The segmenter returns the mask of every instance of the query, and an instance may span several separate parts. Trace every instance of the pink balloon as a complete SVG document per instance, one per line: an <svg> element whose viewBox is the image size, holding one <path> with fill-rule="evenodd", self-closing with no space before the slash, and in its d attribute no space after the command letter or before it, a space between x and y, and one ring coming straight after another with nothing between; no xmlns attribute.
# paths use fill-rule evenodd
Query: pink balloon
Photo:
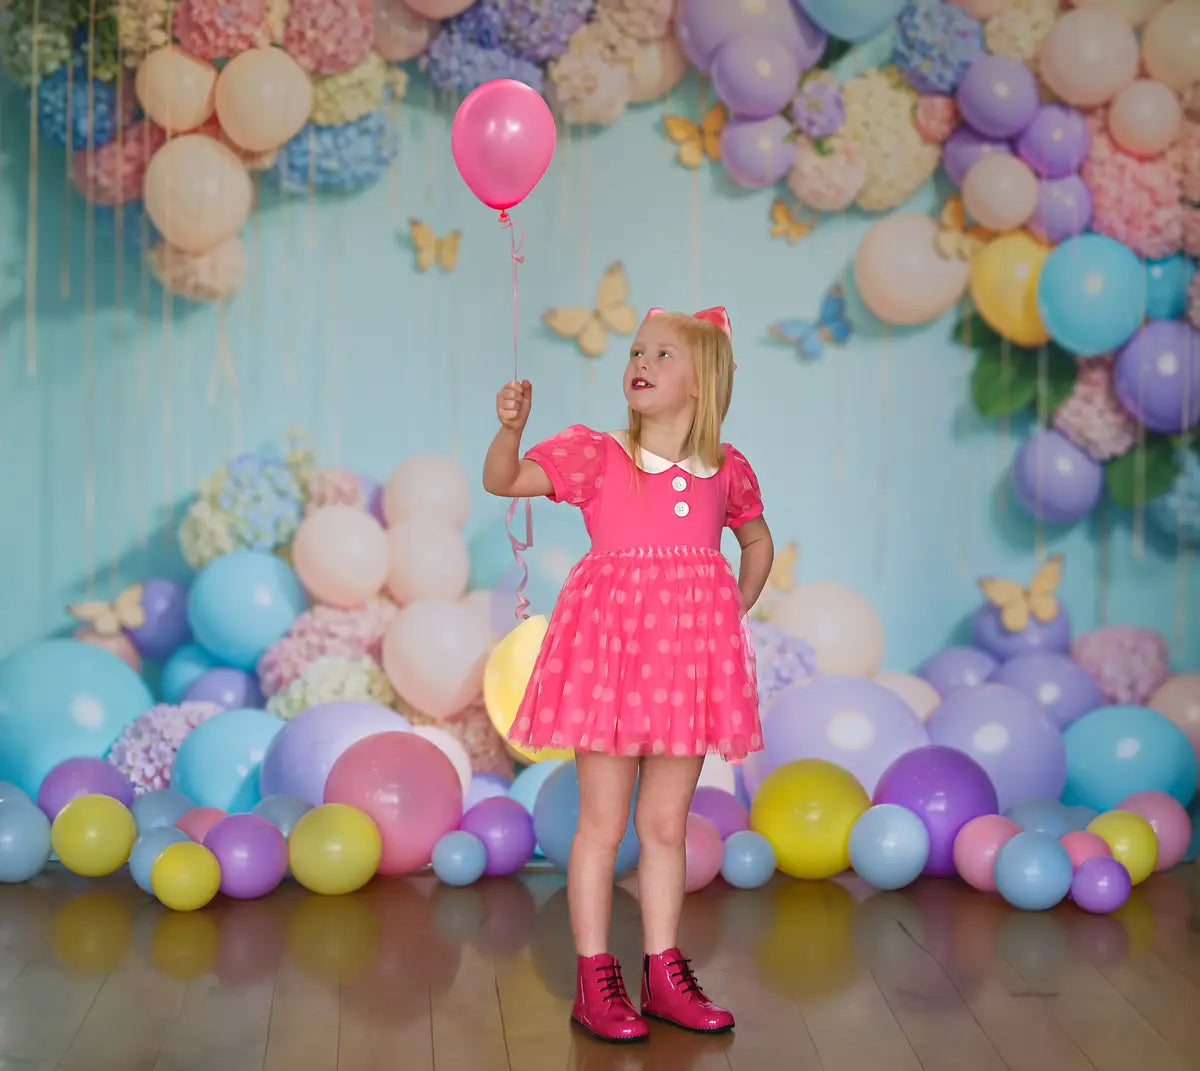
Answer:
<svg viewBox="0 0 1200 1071"><path fill-rule="evenodd" d="M556 142L556 130L553 117L544 99L529 86L512 79L498 79L483 84L470 93L460 106L453 121L451 143L455 163L468 187L487 206L504 211L522 201L543 177L552 159Z"/></svg>
<svg viewBox="0 0 1200 1071"><path fill-rule="evenodd" d="M1112 857L1112 851L1108 844L1096 833L1080 830L1067 833L1060 838L1060 842L1067 851L1074 869L1078 869L1088 859L1100 857Z"/></svg>
<svg viewBox="0 0 1200 1071"><path fill-rule="evenodd" d="M414 872L430 862L434 846L443 835L457 828L462 818L463 796L459 778L449 758L432 742L409 732L390 732L370 736L350 746L335 762L325 783L324 802L345 804L358 808L374 821L382 836L382 856L377 872L383 876Z"/></svg>
<svg viewBox="0 0 1200 1071"><path fill-rule="evenodd" d="M1200 673L1189 673L1171 677L1160 686L1147 701L1147 705L1173 722L1188 738L1200 763Z"/></svg>
<svg viewBox="0 0 1200 1071"><path fill-rule="evenodd" d="M336 504L323 507L308 515L298 527L292 547L293 567L304 586L318 602L345 609L360 606L379 593L388 575L389 553L387 536L378 521L365 511L346 505Z"/></svg>
<svg viewBox="0 0 1200 1071"><path fill-rule="evenodd" d="M186 812L176 821L175 826L197 843L201 843L216 823L227 816L226 812L218 808L210 807L198 807Z"/></svg>
<svg viewBox="0 0 1200 1071"><path fill-rule="evenodd" d="M1000 815L993 814L979 816L967 822L956 835L953 847L953 857L956 870L965 882L980 891L992 892L996 890L994 875L995 858L1000 848L1021 831L1017 823Z"/></svg>
<svg viewBox="0 0 1200 1071"><path fill-rule="evenodd" d="M424 52L437 29L437 23L417 13L402 0L379 0L374 6L374 47L388 62L400 62L414 58Z"/></svg>
<svg viewBox="0 0 1200 1071"><path fill-rule="evenodd" d="M686 825L686 875L685 890L689 892L698 891L712 882L721 870L723 855L723 847L720 835L715 825L708 819L694 813L688 815Z"/></svg>
<svg viewBox="0 0 1200 1071"><path fill-rule="evenodd" d="M390 625L383 638L382 664L389 679L399 695L428 718L440 720L461 712L479 693L491 640L488 622L481 620L478 612L457 601L427 599L414 602L404 607Z"/></svg>
<svg viewBox="0 0 1200 1071"><path fill-rule="evenodd" d="M1148 790L1133 794L1119 803L1119 809L1137 814L1150 824L1158 840L1159 848L1155 871L1169 870L1179 863L1187 852L1191 836L1191 823L1186 809L1170 795L1160 791Z"/></svg>

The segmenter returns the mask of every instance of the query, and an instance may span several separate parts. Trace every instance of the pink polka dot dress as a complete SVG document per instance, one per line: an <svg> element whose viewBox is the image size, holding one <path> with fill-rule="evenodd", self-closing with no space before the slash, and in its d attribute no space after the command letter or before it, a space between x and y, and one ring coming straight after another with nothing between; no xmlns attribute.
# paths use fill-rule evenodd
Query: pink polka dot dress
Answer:
<svg viewBox="0 0 1200 1071"><path fill-rule="evenodd" d="M624 433L601 433L576 425L529 450L526 456L543 467L553 485L551 499L580 507L592 542L591 551L572 569L561 591L510 738L530 748L565 748L629 756L652 755L697 756L713 750L734 763L762 747L754 657L735 576L720 550L721 534L763 514L758 481L744 456L726 444L724 464L716 471L694 458L674 463L642 450L642 467L634 467Z"/></svg>

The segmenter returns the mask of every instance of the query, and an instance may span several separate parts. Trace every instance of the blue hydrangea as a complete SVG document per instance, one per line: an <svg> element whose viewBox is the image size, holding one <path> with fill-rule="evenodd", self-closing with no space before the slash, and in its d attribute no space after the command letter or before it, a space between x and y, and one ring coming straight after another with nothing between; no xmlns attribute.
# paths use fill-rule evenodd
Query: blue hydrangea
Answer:
<svg viewBox="0 0 1200 1071"><path fill-rule="evenodd" d="M1167 493L1147 504L1147 513L1152 523L1164 533L1189 545L1200 545L1200 457L1191 449L1180 451L1180 471Z"/></svg>
<svg viewBox="0 0 1200 1071"><path fill-rule="evenodd" d="M69 66L63 65L39 80L37 93L38 132L47 142L76 151L89 148L89 130L92 148L99 148L114 139L121 124L116 85L94 80L89 95L88 64L82 56L75 55ZM127 96L122 105L128 113L130 103ZM126 95L133 91L127 86Z"/></svg>
<svg viewBox="0 0 1200 1071"><path fill-rule="evenodd" d="M248 453L239 456L226 466L220 486L215 497L215 506L234 516L233 530L238 546L268 552L287 543L293 536L303 516L304 491L295 474L283 459L269 455Z"/></svg>
<svg viewBox="0 0 1200 1071"><path fill-rule="evenodd" d="M985 50L982 24L956 4L937 0L910 0L898 18L896 39L893 48L893 60L910 84L921 93L952 94L973 62Z"/></svg>
<svg viewBox="0 0 1200 1071"><path fill-rule="evenodd" d="M481 0L447 21L446 27L450 33L483 49L495 49L501 45L504 28L504 16L501 6L494 0Z"/></svg>
<svg viewBox="0 0 1200 1071"><path fill-rule="evenodd" d="M755 651L760 705L764 706L777 693L795 682L815 676L817 670L815 652L808 642L793 636L774 626L764 622L752 621L750 625Z"/></svg>
<svg viewBox="0 0 1200 1071"><path fill-rule="evenodd" d="M438 88L464 94L493 79L510 78L526 83L540 93L543 89L544 77L542 69L535 63L512 55L500 48L483 48L449 29L442 29L432 41L426 53L428 76L432 84Z"/></svg>
<svg viewBox="0 0 1200 1071"><path fill-rule="evenodd" d="M399 149L399 132L386 111L379 110L340 126L317 126L310 123L294 138L283 146L271 172L285 193L302 194L307 192L311 181L317 189L351 192L370 186L382 178Z"/></svg>
<svg viewBox="0 0 1200 1071"><path fill-rule="evenodd" d="M572 35L589 20L594 9L594 0L502 0L504 20L504 45L511 54L531 62L545 62L558 57L564 52Z"/></svg>
<svg viewBox="0 0 1200 1071"><path fill-rule="evenodd" d="M116 206L97 205L93 208L97 239L106 245L115 245L119 237L130 255L140 258L161 240L161 235L147 216L143 202L139 200Z"/></svg>

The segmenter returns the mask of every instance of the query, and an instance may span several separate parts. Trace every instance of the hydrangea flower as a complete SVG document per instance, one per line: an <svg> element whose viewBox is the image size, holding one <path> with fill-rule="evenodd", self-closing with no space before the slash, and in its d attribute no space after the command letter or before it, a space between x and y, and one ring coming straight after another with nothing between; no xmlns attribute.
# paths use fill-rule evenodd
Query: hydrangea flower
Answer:
<svg viewBox="0 0 1200 1071"><path fill-rule="evenodd" d="M866 151L855 141L843 135L839 135L818 145L806 138L797 138L795 158L787 179L788 186L801 203L819 212L840 212L852 205L866 184L868 175L868 159Z"/></svg>
<svg viewBox="0 0 1200 1071"><path fill-rule="evenodd" d="M1181 178L1181 186L1184 199L1194 205L1200 204L1200 122L1186 121L1179 138L1170 151L1172 161L1179 170Z"/></svg>
<svg viewBox="0 0 1200 1071"><path fill-rule="evenodd" d="M480 0L445 22L445 29L461 38L483 49L495 49L501 47L504 30L504 16L503 5L495 0Z"/></svg>
<svg viewBox="0 0 1200 1071"><path fill-rule="evenodd" d="M395 703L395 693L383 669L371 658L350 659L326 657L313 662L294 681L267 699L267 710L285 720L290 720L311 707L323 703L341 700L366 701L389 707Z"/></svg>
<svg viewBox="0 0 1200 1071"><path fill-rule="evenodd" d="M195 302L211 302L231 297L241 289L247 275L247 259L245 246L236 234L212 250L199 254L187 253L161 242L150 250L148 262L155 277L163 287L171 293Z"/></svg>
<svg viewBox="0 0 1200 1071"><path fill-rule="evenodd" d="M670 35L675 0L597 0L596 11L605 17L626 37L643 44L660 40Z"/></svg>
<svg viewBox="0 0 1200 1071"><path fill-rule="evenodd" d="M346 505L360 509L366 509L368 504L365 490L359 476L347 468L334 468L317 472L308 484L305 512L309 514L329 505Z"/></svg>
<svg viewBox="0 0 1200 1071"><path fill-rule="evenodd" d="M339 126L366 116L382 107L389 78L389 67L377 52L371 52L365 60L352 69L337 75L315 77L312 81L313 91L313 103L310 118L312 123L319 126Z"/></svg>
<svg viewBox="0 0 1200 1071"><path fill-rule="evenodd" d="M431 42L426 52L427 72L431 83L438 88L465 94L490 80L508 78L523 82L539 92L543 90L543 72L536 63L512 55L500 47L483 47L447 28L443 28Z"/></svg>
<svg viewBox="0 0 1200 1071"><path fill-rule="evenodd" d="M367 59L372 49L374 37L374 22L370 0L290 0L281 43L296 62L308 72L319 75L335 75L351 70Z"/></svg>
<svg viewBox="0 0 1200 1071"><path fill-rule="evenodd" d="M1191 449L1180 450L1180 470L1171 487L1165 494L1147 504L1147 514L1153 524L1165 534L1191 546L1200 545L1200 457Z"/></svg>
<svg viewBox="0 0 1200 1071"><path fill-rule="evenodd" d="M178 0L115 0L114 15L117 23L119 43L127 66L135 68L148 53L171 43L170 30Z"/></svg>
<svg viewBox="0 0 1200 1071"><path fill-rule="evenodd" d="M134 102L133 86L127 82L119 86L97 80L89 82L87 59L77 54L71 60L39 81L37 91L38 117L38 134L48 142L75 151L100 148L114 140L118 132L132 117Z"/></svg>
<svg viewBox="0 0 1200 1071"><path fill-rule="evenodd" d="M1113 382L1113 361L1110 356L1078 360L1078 372L1072 392L1052 414L1051 424L1096 461L1103 462L1122 456L1130 450L1137 440L1138 423L1119 402Z"/></svg>
<svg viewBox="0 0 1200 1071"><path fill-rule="evenodd" d="M1060 0L1015 0L1006 10L986 21L984 28L984 38L988 51L994 54L1010 56L1028 63L1035 61L1043 43L1059 15Z"/></svg>
<svg viewBox="0 0 1200 1071"><path fill-rule="evenodd" d="M777 693L795 682L814 676L817 671L815 652L807 641L795 637L769 623L753 620L748 624L754 641L760 705L764 705Z"/></svg>
<svg viewBox="0 0 1200 1071"><path fill-rule="evenodd" d="M399 150L399 132L386 110L381 109L341 126L321 127L310 123L281 149L272 171L283 191L292 194L306 194L311 187L348 192L371 186L384 175Z"/></svg>
<svg viewBox="0 0 1200 1071"><path fill-rule="evenodd" d="M837 133L845 123L845 108L840 87L835 76L827 72L822 72L803 81L791 104L793 126L804 135L813 139L827 138Z"/></svg>
<svg viewBox="0 0 1200 1071"><path fill-rule="evenodd" d="M74 154L70 167L72 181L86 199L100 205L112 205L141 200L144 176L150 159L166 141L165 132L147 119L127 126L114 140L92 152L82 151Z"/></svg>
<svg viewBox="0 0 1200 1071"><path fill-rule="evenodd" d="M1142 258L1162 259L1177 253L1184 244L1184 209L1181 203L1182 181L1180 172L1166 155L1151 159L1139 159L1121 151L1104 132L1094 131L1090 155L1081 173L1093 196L1093 231L1113 238L1128 246Z"/></svg>
<svg viewBox="0 0 1200 1071"><path fill-rule="evenodd" d="M504 27L502 41L507 51L521 59L536 63L540 63L556 58L564 52L572 35L585 24L592 13L593 0L503 0Z"/></svg>
<svg viewBox="0 0 1200 1071"><path fill-rule="evenodd" d="M271 43L272 33L269 24L270 0L181 0L174 12L171 27L174 36L185 50L203 59L216 60L236 55L251 48L264 47Z"/></svg>
<svg viewBox="0 0 1200 1071"><path fill-rule="evenodd" d="M1156 631L1128 626L1112 626L1094 630L1077 636L1071 644L1071 655L1094 679L1108 704L1143 704L1169 676L1168 648L1164 637Z"/></svg>
<svg viewBox="0 0 1200 1071"><path fill-rule="evenodd" d="M549 65L548 70L554 101L567 123L608 125L615 122L629 104L632 94L631 66L638 47L634 40L624 35L608 13L602 10L596 17L573 34L564 53Z"/></svg>
<svg viewBox="0 0 1200 1071"><path fill-rule="evenodd" d="M914 118L916 127L921 137L927 142L940 145L947 141L959 123L960 117L956 102L952 96L934 95L926 94L919 97Z"/></svg>
<svg viewBox="0 0 1200 1071"><path fill-rule="evenodd" d="M910 0L898 18L896 38L893 47L893 59L909 83L922 93L952 94L971 65L985 51L982 24L958 5L940 0Z"/></svg>
<svg viewBox="0 0 1200 1071"><path fill-rule="evenodd" d="M154 706L127 725L110 749L107 759L132 783L136 797L154 790L169 788L172 769L178 749L185 737L197 726L223 710L218 704L205 702L186 702L176 706L164 704Z"/></svg>
<svg viewBox="0 0 1200 1071"><path fill-rule="evenodd" d="M43 78L67 63L71 56L73 32L87 15L87 9L63 1L38 3L38 18L34 20L34 0L15 0L9 6L0 10L0 65L9 76L23 86L32 86L36 69L37 78Z"/></svg>

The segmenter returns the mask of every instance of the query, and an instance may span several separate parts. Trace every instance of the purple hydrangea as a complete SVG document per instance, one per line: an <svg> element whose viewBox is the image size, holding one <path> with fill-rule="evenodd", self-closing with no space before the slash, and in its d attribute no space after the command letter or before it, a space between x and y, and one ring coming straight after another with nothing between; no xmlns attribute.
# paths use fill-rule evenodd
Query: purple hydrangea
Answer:
<svg viewBox="0 0 1200 1071"><path fill-rule="evenodd" d="M545 62L558 57L564 52L572 35L589 20L594 8L594 0L492 0L499 3L503 10L504 22L503 44L508 52L524 60L536 63Z"/></svg>
<svg viewBox="0 0 1200 1071"><path fill-rule="evenodd" d="M896 39L893 46L893 60L910 84L920 92L928 94L952 94L976 58L985 50L982 24L956 4L937 0L910 0L898 18Z"/></svg>
<svg viewBox="0 0 1200 1071"><path fill-rule="evenodd" d="M450 29L443 28L429 45L426 55L430 82L438 88L465 94L490 80L508 78L523 82L540 93L543 89L544 79L543 70L535 63L518 57L498 47L489 48L481 47Z"/></svg>
<svg viewBox="0 0 1200 1071"><path fill-rule="evenodd" d="M758 621L751 621L749 628L754 641L760 705L764 706L777 693L795 682L809 678L816 674L816 662L814 650L807 641L797 638L770 624Z"/></svg>
<svg viewBox="0 0 1200 1071"><path fill-rule="evenodd" d="M503 36L505 21L502 5L495 0L481 0L447 21L446 28L459 38L467 41L483 49L494 49L500 47Z"/></svg>
<svg viewBox="0 0 1200 1071"><path fill-rule="evenodd" d="M835 79L820 77L804 81L792 102L793 124L796 129L811 139L820 139L830 137L838 132L845 123L845 108L841 90Z"/></svg>

